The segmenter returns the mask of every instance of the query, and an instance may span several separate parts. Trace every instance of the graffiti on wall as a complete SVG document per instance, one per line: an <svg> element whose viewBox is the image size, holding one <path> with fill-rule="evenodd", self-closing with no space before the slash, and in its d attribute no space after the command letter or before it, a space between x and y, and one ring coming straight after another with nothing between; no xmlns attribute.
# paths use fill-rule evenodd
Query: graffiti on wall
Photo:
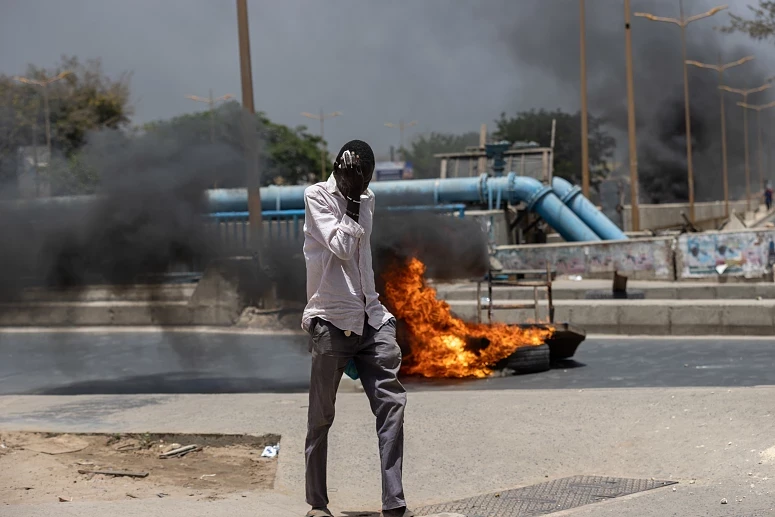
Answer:
<svg viewBox="0 0 775 517"><path fill-rule="evenodd" d="M699 278L723 274L729 276L759 277L765 274L767 267L775 261L775 231L769 231L722 233L684 234L679 239L678 246L682 267L681 276L685 278Z"/></svg>
<svg viewBox="0 0 775 517"><path fill-rule="evenodd" d="M496 256L506 269L519 270L544 269L548 261L560 275L583 275L589 273L604 273L616 271L621 273L647 271L652 272L655 278L666 279L672 278L671 239L661 240L637 241L559 246L518 246L498 247Z"/></svg>
<svg viewBox="0 0 775 517"><path fill-rule="evenodd" d="M546 268L547 262L553 266L557 273L562 275L575 274L584 274L586 266L584 246L566 247L528 246L511 246L498 249L496 256L505 269L516 270L542 270Z"/></svg>

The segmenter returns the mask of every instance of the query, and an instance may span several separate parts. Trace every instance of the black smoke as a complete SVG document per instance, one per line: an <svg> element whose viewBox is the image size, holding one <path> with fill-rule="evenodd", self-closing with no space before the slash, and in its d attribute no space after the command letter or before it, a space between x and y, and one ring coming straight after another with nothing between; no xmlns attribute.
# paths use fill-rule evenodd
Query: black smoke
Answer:
<svg viewBox="0 0 775 517"><path fill-rule="evenodd" d="M92 133L80 154L78 165L100 176L96 195L91 197L58 197L21 201L11 201L0 204L0 238L5 244L0 260L0 292L5 299L14 299L23 287L76 288L91 284L111 285L119 289L134 283L148 281L177 269L182 271L204 265L224 251L208 225L204 191L215 183L233 181L233 175L245 175L244 155L237 146L209 142L208 120L195 118L170 126L164 126L138 135L111 129ZM241 117L241 109L222 116Z"/></svg>
<svg viewBox="0 0 775 517"><path fill-rule="evenodd" d="M110 286L117 292L139 283L158 284L171 272L202 272L213 260L236 253L244 255L250 251L218 238L208 221L205 191L214 184L243 185L246 167L242 145L227 138L210 143L208 119L193 118L138 134L111 130L92 133L80 155L81 166L96 172L101 179L95 196L58 197L0 203L0 238L6 248L0 256L0 298L10 302L17 300L25 287L78 290L90 285ZM482 274L487 262L487 240L478 222L420 212L395 213L380 205L374 224L373 242L377 278L394 258L417 257L428 265L428 275L440 279L466 278ZM305 269L300 240L268 239L262 253L266 273L274 279L280 299L306 302ZM233 129L241 127L244 114L238 107L219 112L219 124ZM228 133L240 137L239 129ZM256 127L256 139L262 128Z"/></svg>
<svg viewBox="0 0 775 517"><path fill-rule="evenodd" d="M680 31L677 25L646 20L632 15L632 30L639 169L642 201L661 203L688 199L683 79ZM579 2L557 0L486 3L479 15L491 17L505 45L511 50L514 65L526 99L541 97L547 108L558 106L579 106ZM625 34L622 2L601 1L586 1L589 102L591 114L602 117L618 141L620 161L627 164L627 108L625 62ZM689 67L691 119L696 200L718 199L722 196L720 114L717 74L713 71ZM763 53L739 38L717 32L713 27L727 24L728 16L722 12L713 17L692 23L687 27L687 58L706 63L730 62L754 53L758 59L726 72L727 84L737 88L750 88L763 84L768 76ZM731 195L740 197L744 192L744 150L742 109L735 104L742 98L733 94L726 94L726 105ZM676 0L632 0L632 12L646 12L667 17L679 17L679 6ZM689 16L707 11L719 3L708 0L685 0L685 14ZM758 180L756 154L755 114L750 113L752 180ZM750 97L752 103L767 102L767 93ZM553 92L554 98L548 98L542 91Z"/></svg>

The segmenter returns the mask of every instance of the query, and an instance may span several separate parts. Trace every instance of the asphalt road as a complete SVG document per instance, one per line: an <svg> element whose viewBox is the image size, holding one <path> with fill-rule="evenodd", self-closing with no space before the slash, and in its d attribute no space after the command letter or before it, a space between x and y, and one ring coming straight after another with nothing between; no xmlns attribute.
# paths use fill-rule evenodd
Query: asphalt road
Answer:
<svg viewBox="0 0 775 517"><path fill-rule="evenodd" d="M307 390L309 360L306 337L303 333L251 334L229 332L161 331L26 331L0 331L0 394L103 394L297 392ZM756 339L725 337L703 339L605 338L593 337L582 343L575 357L544 373L477 380L445 380L403 379L409 390L465 389L531 389L742 386L775 385L775 339Z"/></svg>

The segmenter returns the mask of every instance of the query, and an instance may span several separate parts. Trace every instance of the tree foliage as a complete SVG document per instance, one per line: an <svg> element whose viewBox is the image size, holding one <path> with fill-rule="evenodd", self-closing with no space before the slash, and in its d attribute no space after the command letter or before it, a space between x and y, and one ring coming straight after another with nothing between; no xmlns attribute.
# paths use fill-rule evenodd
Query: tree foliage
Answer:
<svg viewBox="0 0 775 517"><path fill-rule="evenodd" d="M74 154L86 143L86 135L91 131L107 128L118 129L128 125L132 110L129 101L129 74L122 74L114 79L105 74L99 59L82 62L76 57L63 56L59 64L50 69L29 65L24 78L41 81L54 77L62 72L70 72L65 77L46 86L49 99L49 119L51 130L52 154L62 162L72 161ZM17 168L17 151L20 147L35 145L42 146L46 144L44 106L41 86L22 83L12 76L0 75L0 172L6 180L14 176ZM65 162L49 169L50 174L67 169Z"/></svg>
<svg viewBox="0 0 775 517"><path fill-rule="evenodd" d="M157 121L144 125L144 131L174 135L180 139L185 139L187 146L205 145L211 142L211 123L214 130L214 143L226 145L235 152L235 156L243 156L248 145L258 145L262 184L296 184L306 181L310 175L317 175L320 168L320 137L308 133L305 125L293 128L273 122L262 112L257 113L252 121L252 126L247 134L244 125L244 113L238 102L230 102L218 107L211 118L209 111L186 114L167 120ZM221 161L223 170L217 172L218 186L227 187L245 186L245 167L236 167L233 161ZM245 138L256 138L255 142L247 142Z"/></svg>
<svg viewBox="0 0 775 517"><path fill-rule="evenodd" d="M753 18L751 19L730 13L730 24L720 29L725 33L739 32L747 34L754 39L759 40L766 40L775 37L775 1L769 0L760 0L758 6L747 6Z"/></svg>
<svg viewBox="0 0 775 517"><path fill-rule="evenodd" d="M580 113L571 114L560 111L548 111L543 109L520 112L513 117L507 117L504 112L496 123L494 138L511 142L535 142L544 147L549 147L551 143L552 119L556 120L556 127L554 161L554 173L576 184L580 183L582 162ZM602 130L602 121L590 115L588 119L589 133L589 154L590 182L595 187L610 174L610 164L616 144L615 139Z"/></svg>
<svg viewBox="0 0 775 517"><path fill-rule="evenodd" d="M474 132L458 135L447 133L433 132L429 134L420 135L412 140L410 148L405 151L406 160L412 164L414 176L416 178L433 178L439 176L439 159L434 158L434 154L462 152L469 146L476 146L479 142L479 134Z"/></svg>

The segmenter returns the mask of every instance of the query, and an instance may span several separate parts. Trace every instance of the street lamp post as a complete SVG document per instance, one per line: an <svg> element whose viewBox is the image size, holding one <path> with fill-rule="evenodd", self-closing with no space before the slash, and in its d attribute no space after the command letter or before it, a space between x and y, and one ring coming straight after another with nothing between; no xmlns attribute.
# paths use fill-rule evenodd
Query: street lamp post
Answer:
<svg viewBox="0 0 775 517"><path fill-rule="evenodd" d="M326 119L333 118L342 115L342 113L337 111L325 115L323 109L320 109L320 114L314 114L306 112L301 113L302 116L315 120L319 120L320 124L321 148L321 181L326 181L326 161L327 148L324 135L324 123Z"/></svg>
<svg viewBox="0 0 775 517"><path fill-rule="evenodd" d="M764 184L763 177L764 179L763 169L762 146L762 134L760 120L760 115L762 110L775 107L775 101L761 105L752 105L745 102L740 102L737 104L746 110L751 109L756 111L757 115L756 119L757 121L757 139L758 143L757 147L758 165L759 187L763 188Z"/></svg>
<svg viewBox="0 0 775 517"><path fill-rule="evenodd" d="M210 125L210 142L215 143L215 104L218 102L225 101L233 98L233 94L227 94L214 99L212 89L210 89L208 98L205 98L193 95L186 95L185 97L194 101L206 103L209 105Z"/></svg>
<svg viewBox="0 0 775 517"><path fill-rule="evenodd" d="M419 122L413 121L406 123L401 119L398 124L389 123L385 123L385 127L395 128L399 128L400 136L400 143L401 157L402 161L405 161L404 136L405 129L414 126Z"/></svg>
<svg viewBox="0 0 775 517"><path fill-rule="evenodd" d="M733 67L741 65L755 58L752 56L747 56L730 63L722 64L721 56L719 54L719 63L716 65L702 63L691 60L686 61L687 64L702 68L714 70L718 73L719 85L721 122L721 135L722 163L725 212L725 217L729 217L730 213L729 206L728 160L727 151L726 130L725 103L724 92L720 87L723 86L723 75L726 70Z"/></svg>
<svg viewBox="0 0 775 517"><path fill-rule="evenodd" d="M581 110L580 114L581 120L582 171L581 169L582 183L582 193L585 197L589 197L590 180L589 173L589 152L588 129L588 109L587 86L586 30L585 0L579 0L580 6L580 54Z"/></svg>
<svg viewBox="0 0 775 517"><path fill-rule="evenodd" d="M233 94L227 94L214 99L212 89L209 89L209 98L205 98L193 95L186 95L185 97L193 101L207 103L209 107L209 123L210 143L215 144L215 103L223 101L233 98ZM214 179L213 188L217 188L218 184L217 179ZM214 169L214 178L217 172Z"/></svg>
<svg viewBox="0 0 775 517"><path fill-rule="evenodd" d="M50 115L48 89L48 85L49 85L71 74L71 71L64 71L53 77L40 80L31 79L26 77L14 76L14 79L20 82L41 87L44 103L45 130L46 134L46 144L49 158L48 159L50 163L51 159L51 154L52 150L51 141Z"/></svg>
<svg viewBox="0 0 775 517"><path fill-rule="evenodd" d="M745 168L746 190L746 210L750 211L751 206L750 175L749 150L748 123L747 114L748 110L744 107L743 109L744 121L744 150ZM718 88L725 91L738 94L743 97L743 104L747 104L747 100L749 95L763 91L772 87L772 83L766 83L758 87L749 89L737 89L722 85Z"/></svg>
<svg viewBox="0 0 775 517"><path fill-rule="evenodd" d="M628 110L628 129L629 151L630 184L631 204L631 227L632 231L640 231L639 190L637 160L636 127L634 92L633 66L632 59L631 16L630 0L624 0L626 66L627 84Z"/></svg>
<svg viewBox="0 0 775 517"><path fill-rule="evenodd" d="M685 109L686 139L688 184L690 211L690 220L693 224L695 220L694 199L694 184L692 154L692 146L690 108L687 61L686 52L686 27L691 23L714 15L728 7L727 5L716 7L704 13L689 17L684 17L683 0L679 0L680 18L673 18L661 17L646 13L635 13L635 16L647 18L652 21L656 21L673 23L679 26L681 30L682 56L683 66Z"/></svg>

